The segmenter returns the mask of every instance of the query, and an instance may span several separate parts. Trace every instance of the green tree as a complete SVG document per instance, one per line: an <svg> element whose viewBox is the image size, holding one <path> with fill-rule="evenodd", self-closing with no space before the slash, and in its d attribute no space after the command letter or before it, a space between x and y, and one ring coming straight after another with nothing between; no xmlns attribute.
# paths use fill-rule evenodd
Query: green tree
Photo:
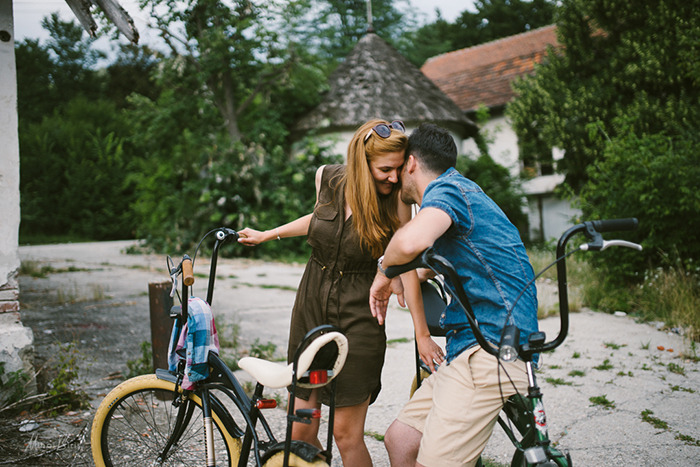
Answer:
<svg viewBox="0 0 700 467"><path fill-rule="evenodd" d="M507 109L520 140L537 142L531 146L559 147L565 151L564 159L557 164L557 169L565 174L567 184L573 193L579 194L584 218L638 216L641 226L639 232L631 235L647 247L643 253L632 256L617 252L596 258L612 280L627 279L647 266L663 265L662 252L676 254L683 260L698 261L697 228L690 213L698 212L697 135L700 129L700 74L697 59L700 46L700 11L691 4L680 0L665 0L635 5L621 0L565 0L562 5L557 22L561 49L549 51L545 63L536 68L536 74L515 84L518 96Z"/></svg>
<svg viewBox="0 0 700 467"><path fill-rule="evenodd" d="M257 106L267 106L275 90L292 80L291 75L301 68L315 68L314 62L302 62L308 55L302 52L303 46L296 42L299 36L297 16L306 11L304 1L280 2L252 2L248 0L237 0L227 4L214 0L191 0L184 2L173 2L165 0L140 0L141 7L148 11L161 37L168 46L172 66L187 67L192 76L187 81L187 87L180 85L181 98L202 97L217 109L221 121L214 127L225 129L231 141L250 140L256 138ZM306 76L314 79L304 83L308 88L321 85L323 74L308 72ZM307 108L307 104L291 107L300 112Z"/></svg>
<svg viewBox="0 0 700 467"><path fill-rule="evenodd" d="M51 36L44 45L30 38L17 44L18 100L20 150L20 178L21 212L20 241L44 241L59 238L94 240L133 237L134 221L128 210L133 194L124 184L128 164L132 153L125 148L123 138L125 126L113 101L102 99L116 90L106 78L107 74L96 71L97 62L105 57L101 52L93 50L93 44L80 26L73 22L63 22L54 13L41 22Z"/></svg>
<svg viewBox="0 0 700 467"><path fill-rule="evenodd" d="M20 181L22 222L20 228L20 241L45 241L47 236L89 240L103 240L133 237L134 222L128 208L134 194L124 184L129 157L123 145L124 124L112 102L101 100L90 100L79 96L43 118L40 122L26 125L20 136Z"/></svg>
<svg viewBox="0 0 700 467"><path fill-rule="evenodd" d="M18 88L18 112L20 123L40 121L43 115L52 112L55 105L56 94L53 90L51 74L54 64L48 50L35 39L26 39L16 44L15 50Z"/></svg>
<svg viewBox="0 0 700 467"><path fill-rule="evenodd" d="M480 44L524 32L554 23L554 16L557 9L557 2L553 0L477 0L474 4L475 12L466 10L452 23L447 22L439 16L434 22L426 24L415 30L410 30L405 33L401 48L402 52L416 65L420 66L429 58L436 55Z"/></svg>
<svg viewBox="0 0 700 467"><path fill-rule="evenodd" d="M51 75L51 83L54 91L60 94L59 100L65 102L76 96L81 95L91 98L100 96L99 78L95 69L98 62L106 57L104 53L94 48L92 41L82 27L74 21L63 21L59 18L57 13L52 13L49 17L45 17L42 21L42 27L48 31L51 37L46 42L46 47L51 55L53 63Z"/></svg>
<svg viewBox="0 0 700 467"><path fill-rule="evenodd" d="M566 174L567 183L576 191L586 182L586 168L600 158L604 148L604 139L591 137L588 124L595 124L601 133L612 139L620 136L620 128L639 134L667 132L669 136L677 135L697 120L699 95L697 63L700 12L689 3L679 0L666 0L639 5L617 0L565 0L562 5L557 21L559 42L562 47L548 52L546 62L537 68L535 75L517 82L514 86L518 95L509 107L508 112L520 139L528 141L539 139L549 146L565 149L565 157L558 165L558 170ZM626 122L629 115L635 118L630 126L619 122L620 117Z"/></svg>
<svg viewBox="0 0 700 467"><path fill-rule="evenodd" d="M552 24L557 7L557 2L550 0L477 0L474 5L476 12L464 11L459 19L455 21L456 29L452 44L455 49L469 47L527 31Z"/></svg>
<svg viewBox="0 0 700 467"><path fill-rule="evenodd" d="M303 102L303 92L295 93L295 89L304 90L307 83L297 82L309 78L302 74L270 91L269 98L259 100L246 117L251 119L249 139L232 142L226 130L221 127L219 111L211 102L209 93L200 91L195 66L192 62L177 57L162 62L155 79L162 91L155 100L132 94L126 116L130 126L128 144L148 156L133 160L128 181L137 196L132 205L133 212L138 220L137 234L158 251L189 251L195 241L212 228L223 225L238 229L246 225L263 228L286 222L310 211L314 202L314 174L317 167L328 161L322 149L307 145L300 156L291 156L285 140L287 133L285 122L291 118L291 110L286 114L284 102L274 97L290 95L286 102ZM304 248L303 239L260 249L234 249L236 254L259 254L273 252L276 247L297 254Z"/></svg>
<svg viewBox="0 0 700 467"><path fill-rule="evenodd" d="M127 97L133 93L155 99L160 91L153 78L157 66L161 59L158 53L146 46L140 46L132 44L120 44L118 53L114 61L106 66L104 70L106 75L102 84L103 89L101 94L104 98L113 102L120 108L124 108L127 104Z"/></svg>
<svg viewBox="0 0 700 467"><path fill-rule="evenodd" d="M369 26L366 0L311 0L314 8L312 21L316 31L310 34L313 43L317 43L319 55L329 61L332 67L344 58L367 31ZM371 2L372 25L375 32L386 40L392 43L400 36L403 30L412 29L406 21L402 10L409 7L407 0L375 0Z"/></svg>
<svg viewBox="0 0 700 467"><path fill-rule="evenodd" d="M450 51L455 50L452 39L456 29L455 25L446 21L438 14L437 19L433 22L422 26L417 29L410 29L405 32L401 38L397 47L406 58L414 64L419 67L423 65L427 59Z"/></svg>
<svg viewBox="0 0 700 467"><path fill-rule="evenodd" d="M98 73L93 69L99 60L105 57L103 53L93 49L93 44L84 31L77 23L70 21L62 21L55 12L42 20L42 25L51 35L44 45L35 39L26 39L16 44L16 58L18 89L18 112L21 124L40 121L43 116L51 113L57 108L78 96L85 96L89 98L97 98L100 94L102 81Z"/></svg>
<svg viewBox="0 0 700 467"><path fill-rule="evenodd" d="M697 272L696 264L700 256L700 192L697 188L700 181L700 134L697 130L671 137L661 133L638 136L631 131L625 132L618 138L604 143L603 157L588 169L589 180L584 186L581 193L581 202L586 218L597 219L624 217L636 217L641 221L638 230L630 233L616 233L616 237L624 237L639 241L645 246L642 252L618 249L589 257L593 264L604 267L610 277L617 280L640 281L646 268L686 266L688 271Z"/></svg>

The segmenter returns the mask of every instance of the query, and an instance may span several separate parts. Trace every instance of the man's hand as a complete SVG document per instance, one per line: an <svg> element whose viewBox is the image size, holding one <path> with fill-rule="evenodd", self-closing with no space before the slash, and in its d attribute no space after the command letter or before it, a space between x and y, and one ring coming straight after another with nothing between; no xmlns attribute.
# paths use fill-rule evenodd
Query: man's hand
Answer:
<svg viewBox="0 0 700 467"><path fill-rule="evenodd" d="M380 272L378 272L370 289L369 303L372 314L377 320L380 325L384 324L389 300L392 294L396 294L400 305L405 308L405 302L403 294L403 285L399 277L390 279Z"/></svg>

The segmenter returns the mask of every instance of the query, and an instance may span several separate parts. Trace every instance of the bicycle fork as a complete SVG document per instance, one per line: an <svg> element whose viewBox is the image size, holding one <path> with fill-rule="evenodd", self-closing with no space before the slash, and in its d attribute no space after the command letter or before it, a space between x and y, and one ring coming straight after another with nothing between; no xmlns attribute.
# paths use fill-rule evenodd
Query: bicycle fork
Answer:
<svg viewBox="0 0 700 467"><path fill-rule="evenodd" d="M203 386L201 393L202 407L205 438L206 457L207 461L207 467L216 467L214 444L212 414L209 397L209 389Z"/></svg>
<svg viewBox="0 0 700 467"><path fill-rule="evenodd" d="M571 467L571 460L568 453L565 455L556 449L551 447L548 432L547 420L542 399L542 394L537 384L532 362L528 361L526 364L526 368L528 380L528 394L527 399L531 413L532 420L535 430L535 437L533 445L524 449L523 453L524 457L528 464L545 466L560 467Z"/></svg>
<svg viewBox="0 0 700 467"><path fill-rule="evenodd" d="M187 398L184 394L178 394L172 404L178 407L178 411L173 430L170 436L162 450L158 458L158 462L164 462L167 458L172 447L178 443L184 431L189 424L195 408L194 403Z"/></svg>

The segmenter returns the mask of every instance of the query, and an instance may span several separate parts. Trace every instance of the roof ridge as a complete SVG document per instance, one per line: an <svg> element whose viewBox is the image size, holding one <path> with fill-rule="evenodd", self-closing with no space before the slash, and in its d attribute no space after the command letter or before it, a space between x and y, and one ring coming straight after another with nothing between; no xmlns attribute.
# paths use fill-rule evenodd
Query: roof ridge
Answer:
<svg viewBox="0 0 700 467"><path fill-rule="evenodd" d="M499 43L512 41L523 38L523 36L532 35L537 32L541 32L546 29L556 29L556 24L551 24L513 35L499 38L491 41L460 49L444 53L427 59L423 66L423 67L429 64L430 62L441 59L449 55L454 55L463 54L469 52L477 51L484 48L493 46Z"/></svg>

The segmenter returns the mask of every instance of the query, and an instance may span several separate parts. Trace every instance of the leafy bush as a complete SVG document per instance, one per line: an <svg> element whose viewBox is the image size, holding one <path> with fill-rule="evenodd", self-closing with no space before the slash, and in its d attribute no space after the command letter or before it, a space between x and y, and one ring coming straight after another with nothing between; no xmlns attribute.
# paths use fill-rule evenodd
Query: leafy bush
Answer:
<svg viewBox="0 0 700 467"><path fill-rule="evenodd" d="M33 241L38 236L49 232L55 237L68 236L74 239L105 240L133 238L134 220L128 210L133 194L124 183L130 157L124 146L125 125L113 104L103 100L90 101L81 97L73 100L41 121L24 126L20 134L21 219L20 242Z"/></svg>
<svg viewBox="0 0 700 467"><path fill-rule="evenodd" d="M664 266L666 255L676 256L681 262L694 261L697 265L700 255L700 194L696 186L700 177L700 155L697 150L700 139L695 131L678 137L669 137L661 134L638 136L629 131L625 136L610 141L607 145L602 159L588 170L589 181L582 190L580 200L585 219L599 218L638 217L640 225L636 231L628 233L616 233L615 237L626 238L641 243L645 247L642 252L625 249L613 249L591 256L590 260L595 267L601 267L614 282L629 281L641 282L645 269Z"/></svg>
<svg viewBox="0 0 700 467"><path fill-rule="evenodd" d="M183 101L174 94L163 93L157 103L141 97L132 99L134 132L130 142L148 153L149 157L135 160L135 166L130 172L129 180L138 196L132 207L138 219L137 234L156 250L170 253L190 251L195 243L209 230L223 225L239 230L246 226L258 229L267 229L286 223L312 211L315 201L315 173L318 166L332 161L318 145L308 142L299 154L290 156L281 146L269 144L266 135L260 137L262 142L251 141L232 143L223 132L213 133L207 129L216 127L218 117L211 108L196 109L192 102ZM222 254L253 255L282 253L298 254L305 250L305 239L299 238L269 244L264 248L242 248L222 250ZM196 113L198 118L187 118Z"/></svg>

